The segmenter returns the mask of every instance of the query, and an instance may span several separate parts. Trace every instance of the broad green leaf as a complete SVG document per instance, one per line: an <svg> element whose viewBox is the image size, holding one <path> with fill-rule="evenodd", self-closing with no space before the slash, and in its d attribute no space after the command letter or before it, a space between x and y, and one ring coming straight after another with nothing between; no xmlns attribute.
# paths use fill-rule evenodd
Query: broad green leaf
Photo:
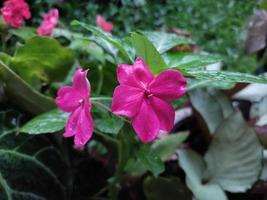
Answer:
<svg viewBox="0 0 267 200"><path fill-rule="evenodd" d="M197 68L204 67L211 64L217 63L222 61L222 59L220 56L207 54L187 53L167 53L163 55L163 56L166 63L169 68L185 69L192 68Z"/></svg>
<svg viewBox="0 0 267 200"><path fill-rule="evenodd" d="M144 59L144 60L153 73L157 73L160 72L160 69L164 68L166 65L163 59L159 53L150 41L144 36L140 34L136 33L132 33L130 38L133 46L135 48L137 56L139 56Z"/></svg>
<svg viewBox="0 0 267 200"><path fill-rule="evenodd" d="M128 45L118 38L108 33L104 32L100 29L97 27L80 22L76 20L74 20L71 24L74 26L80 26L93 33L97 36L103 39L111 44L115 47L117 48L127 61L129 61L133 62L132 50L131 49Z"/></svg>
<svg viewBox="0 0 267 200"><path fill-rule="evenodd" d="M244 192L252 187L252 186L259 177L262 167L263 149L253 128L248 126L244 120L240 112L235 112L222 122L216 131L213 139L205 156L205 160L207 164L207 168L204 174L204 180L213 184L218 184L225 190L232 192Z"/></svg>
<svg viewBox="0 0 267 200"><path fill-rule="evenodd" d="M201 156L194 152L195 151L187 150L178 150L177 152L179 159L179 163L182 169L185 171L186 175L186 183L187 185L193 193L197 200L209 200L213 199L220 200L227 200L227 196L226 195L220 186L216 184L212 184L208 183L204 184L202 182L202 176L203 172L205 169L205 165L204 161Z"/></svg>
<svg viewBox="0 0 267 200"><path fill-rule="evenodd" d="M54 100L46 96L45 96L33 89L23 80L7 66L4 63L0 61L0 78L1 80L4 84L4 89L10 101L16 105L29 112L35 114L37 114L50 110L55 107L55 105Z"/></svg>
<svg viewBox="0 0 267 200"><path fill-rule="evenodd" d="M145 195L147 200L178 200L176 199L185 200L192 200L192 196L190 191L184 185L179 178L173 177L168 178L160 177L153 177L149 176L144 180L143 185Z"/></svg>
<svg viewBox="0 0 267 200"><path fill-rule="evenodd" d="M122 127L124 123L123 121L118 118L114 116L107 116L106 118L102 118L96 119L94 120L94 124L95 128L104 133L117 134L119 134L118 133Z"/></svg>
<svg viewBox="0 0 267 200"><path fill-rule="evenodd" d="M37 136L33 137L28 135L20 134L17 136L13 133L5 133L0 136L0 197L4 200L16 200L18 199L22 200L27 199L34 200L49 199L54 200L63 199L61 200L67 199L70 175L69 177L69 168L66 161L65 161L60 153L52 144L48 139Z"/></svg>
<svg viewBox="0 0 267 200"><path fill-rule="evenodd" d="M61 130L64 128L68 114L62 112L57 109L54 109L54 110L47 112L36 117L31 120L24 125L20 130L20 131L25 133L32 134L37 135L35 134L53 133Z"/></svg>
<svg viewBox="0 0 267 200"><path fill-rule="evenodd" d="M10 67L16 71L24 80L25 74L30 73L32 70L39 71L39 74L42 75L51 81L60 81L64 80L64 79L74 62L74 56L73 52L69 49L67 49L60 45L59 42L52 38L48 37L34 37L27 41L24 46L19 47L16 52L13 58L9 63Z"/></svg>
<svg viewBox="0 0 267 200"><path fill-rule="evenodd" d="M25 27L21 27L18 29L12 29L11 32L14 36L15 35L20 38L26 41L27 40L31 39L32 37L36 36L36 29L31 27L29 27L23 26Z"/></svg>
<svg viewBox="0 0 267 200"><path fill-rule="evenodd" d="M195 70L186 70L187 73L193 77L200 80L208 80L216 82L222 82L222 81L226 82L230 82L237 83L235 82L252 83L267 83L267 79L265 77L261 76L256 76L249 74L241 73L237 72L219 71L215 71Z"/></svg>
<svg viewBox="0 0 267 200"><path fill-rule="evenodd" d="M162 161L167 161L175 152L179 145L187 139L188 135L188 133L186 132L183 132L179 133L171 134L163 138L157 140L152 144L151 148L154 153L161 158Z"/></svg>
<svg viewBox="0 0 267 200"><path fill-rule="evenodd" d="M212 80L199 80L195 79L187 78L187 90L188 92L195 89L200 88L206 88L223 89L230 89L234 87L235 85L235 83L233 82L219 81L221 82L215 82Z"/></svg>
<svg viewBox="0 0 267 200"><path fill-rule="evenodd" d="M216 129L223 120L233 113L233 109L231 105L231 103L223 93L219 91L214 90L210 90L199 89L195 90L194 90L189 93L191 102L194 108L200 113L207 125L209 130L210 134L214 134L214 133Z"/></svg>
<svg viewBox="0 0 267 200"><path fill-rule="evenodd" d="M149 39L153 44L156 48L159 53L161 54L165 52L178 45L183 45L194 44L194 43L191 39L185 38L187 37L177 35L173 33L160 32L152 31L141 31L141 33Z"/></svg>
<svg viewBox="0 0 267 200"><path fill-rule="evenodd" d="M137 154L138 159L139 159L141 164L149 171L151 171L154 176L157 176L163 172L165 168L164 164L160 158L151 150L146 146L145 146L141 148Z"/></svg>

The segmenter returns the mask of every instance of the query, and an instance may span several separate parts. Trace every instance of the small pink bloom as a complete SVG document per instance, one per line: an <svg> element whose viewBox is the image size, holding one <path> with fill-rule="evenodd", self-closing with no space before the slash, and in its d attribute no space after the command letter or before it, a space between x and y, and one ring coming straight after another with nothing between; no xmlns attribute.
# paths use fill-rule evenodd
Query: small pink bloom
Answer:
<svg viewBox="0 0 267 200"><path fill-rule="evenodd" d="M67 121L65 129L64 137L69 137L74 136L74 143L77 148L84 146L91 137L93 132L93 121L90 112L91 108L91 104L89 100L90 94L90 84L87 78L87 70L82 72L82 69L78 69L75 74L73 78L72 86L64 86L58 90L56 101L57 106L63 111L71 113Z"/></svg>
<svg viewBox="0 0 267 200"><path fill-rule="evenodd" d="M50 36L53 32L54 29L58 22L58 20L59 14L58 9L53 9L48 12L50 13L45 14L44 17L42 24L38 27L37 31L38 35L42 36L46 35Z"/></svg>
<svg viewBox="0 0 267 200"><path fill-rule="evenodd" d="M4 2L4 6L1 9L1 13L5 22L5 23L17 28L21 26L24 22L25 19L30 19L31 17L31 12L30 12L28 4L23 0L7 0Z"/></svg>
<svg viewBox="0 0 267 200"><path fill-rule="evenodd" d="M113 28L113 24L105 19L103 16L97 15L96 19L96 23L98 27L99 27L104 31L110 33L111 33Z"/></svg>
<svg viewBox="0 0 267 200"><path fill-rule="evenodd" d="M137 58L133 65L119 64L117 71L117 77L120 84L114 91L112 105L112 112L119 115L123 115L132 118L132 124L135 131L139 137L143 142L149 142L155 139L160 130L169 131L173 128L174 122L174 109L171 104L170 101L178 98L184 95L186 91L186 80L177 70L168 70L161 72L156 78L141 58Z"/></svg>

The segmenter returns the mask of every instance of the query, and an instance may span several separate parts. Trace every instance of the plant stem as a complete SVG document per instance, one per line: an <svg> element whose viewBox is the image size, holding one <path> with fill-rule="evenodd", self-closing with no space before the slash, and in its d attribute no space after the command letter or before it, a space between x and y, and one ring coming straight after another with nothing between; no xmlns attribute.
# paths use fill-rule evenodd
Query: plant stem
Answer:
<svg viewBox="0 0 267 200"><path fill-rule="evenodd" d="M100 95L103 85L104 76L103 75L103 66L102 65L98 65L99 79L97 88L96 93L98 95Z"/></svg>

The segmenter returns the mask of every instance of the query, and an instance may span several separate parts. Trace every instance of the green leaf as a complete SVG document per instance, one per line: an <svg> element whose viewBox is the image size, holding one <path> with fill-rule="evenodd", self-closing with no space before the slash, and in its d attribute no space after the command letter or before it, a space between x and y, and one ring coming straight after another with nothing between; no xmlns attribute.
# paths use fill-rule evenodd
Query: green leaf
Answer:
<svg viewBox="0 0 267 200"><path fill-rule="evenodd" d="M118 118L114 116L107 116L106 118L102 118L94 120L94 124L95 128L104 133L117 134L119 134L118 133L122 127L124 123L123 121Z"/></svg>
<svg viewBox="0 0 267 200"><path fill-rule="evenodd" d="M64 113L58 110L59 109L54 109L54 110L47 112L36 117L31 120L24 125L20 130L20 131L25 133L32 134L37 135L35 134L53 133L61 130L64 128L68 115L67 113Z"/></svg>
<svg viewBox="0 0 267 200"><path fill-rule="evenodd" d="M159 157L150 150L148 146L143 146L139 151L137 154L138 159L139 159L141 164L148 170L151 171L154 176L157 176L163 172L165 168L164 164Z"/></svg>
<svg viewBox="0 0 267 200"><path fill-rule="evenodd" d="M205 169L205 165L204 161L201 156L194 152L195 151L187 150L178 150L177 152L179 159L179 163L182 169L185 171L186 175L186 183L187 185L193 193L195 197L199 200L209 200L213 199L220 200L227 200L227 197L220 186L216 184L212 184L208 183L204 184L202 182L202 174Z"/></svg>
<svg viewBox="0 0 267 200"><path fill-rule="evenodd" d="M216 82L231 82L236 83L234 82L253 83L267 83L267 79L265 77L261 76L256 76L249 74L241 73L237 72L219 71L214 71L196 70L187 70L186 72L197 79L202 80L208 80Z"/></svg>
<svg viewBox="0 0 267 200"><path fill-rule="evenodd" d="M27 41L24 46L19 47L16 52L13 58L10 62L10 67L16 71L24 80L29 81L26 75L33 70L37 71L39 76L43 76L52 82L55 81L60 81L64 80L64 79L74 62L74 56L73 52L69 49L67 49L60 45L59 42L52 38L48 37L34 37Z"/></svg>
<svg viewBox="0 0 267 200"><path fill-rule="evenodd" d="M183 45L194 44L194 43L191 39L185 38L187 37L177 35L173 33L160 32L152 31L141 31L141 33L149 39L153 44L156 48L159 53L161 54L165 52L178 45Z"/></svg>
<svg viewBox="0 0 267 200"><path fill-rule="evenodd" d="M207 54L187 53L167 53L163 55L163 56L166 63L169 68L185 69L192 68L198 68L206 66L212 64L217 63L222 61L222 59L220 56Z"/></svg>
<svg viewBox="0 0 267 200"><path fill-rule="evenodd" d="M144 36L137 33L132 33L130 38L133 46L135 48L136 52L137 55L144 59L144 60L153 73L157 73L161 71L160 70L166 66L166 65L163 59L159 53L150 41Z"/></svg>
<svg viewBox="0 0 267 200"><path fill-rule="evenodd" d="M117 48L127 61L133 62L132 50L131 49L128 45L118 38L108 33L104 32L100 29L97 27L80 22L76 20L74 20L71 24L74 26L80 26L93 33L97 36L103 39L111 44L115 47Z"/></svg>
<svg viewBox="0 0 267 200"><path fill-rule="evenodd" d="M223 93L219 91L214 90L210 90L198 89L199 90L194 90L189 93L191 102L194 108L200 113L207 125L209 130L210 134L214 134L215 131L221 122L226 118L233 113L233 109L231 105L231 103Z"/></svg>
<svg viewBox="0 0 267 200"><path fill-rule="evenodd" d="M0 60L0 77L1 81L5 83L5 85L4 89L10 101L15 104L31 113L36 114L37 114L50 110L55 107L55 105L54 100L46 96L45 96L33 89L23 80L7 66L2 62Z"/></svg>
<svg viewBox="0 0 267 200"><path fill-rule="evenodd" d="M187 139L188 135L188 133L186 132L183 132L179 133L171 134L161 139L156 140L152 145L151 148L155 155L159 156L160 157L162 161L167 161L175 152L179 145Z"/></svg>
<svg viewBox="0 0 267 200"><path fill-rule="evenodd" d="M188 92L195 89L200 88L206 88L223 89L230 89L234 87L235 85L235 83L233 82L219 81L221 82L215 82L212 80L200 80L187 78L187 92Z"/></svg>
<svg viewBox="0 0 267 200"><path fill-rule="evenodd" d="M36 29L31 27L27 27L23 26L25 27L21 27L18 29L12 29L11 32L14 36L15 35L20 38L26 41L27 40L31 39L32 37L36 36Z"/></svg>
<svg viewBox="0 0 267 200"><path fill-rule="evenodd" d="M240 112L235 112L220 124L214 135L214 137L205 156L205 159L207 164L207 168L204 174L204 180L210 183L217 183L225 190L232 192L244 192L252 186L259 177L262 167L263 149L253 128L248 126L244 120Z"/></svg>
<svg viewBox="0 0 267 200"><path fill-rule="evenodd" d="M63 199L61 200L67 199L70 176L69 171L69 167L58 150L54 147L50 141L45 138L36 136L34 137L27 135L21 134L17 136L13 133L7 133L0 136L0 198L4 200L28 199L32 200L49 199L54 200Z"/></svg>
<svg viewBox="0 0 267 200"><path fill-rule="evenodd" d="M149 176L143 181L144 192L147 200L175 200L179 199L184 200L192 200L192 196L191 193L180 180L179 178L172 177L168 178L160 177L153 177Z"/></svg>

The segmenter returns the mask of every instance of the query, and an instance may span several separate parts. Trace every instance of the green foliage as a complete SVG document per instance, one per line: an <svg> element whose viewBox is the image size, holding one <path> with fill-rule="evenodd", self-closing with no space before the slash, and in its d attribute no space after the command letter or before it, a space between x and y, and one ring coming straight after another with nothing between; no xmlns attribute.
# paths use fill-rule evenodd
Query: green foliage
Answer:
<svg viewBox="0 0 267 200"><path fill-rule="evenodd" d="M161 68L162 68L166 65L163 59L159 53L153 45L146 37L136 33L132 33L130 39L134 48L135 48L137 56L139 56L144 59L144 60L148 66L149 66L153 73L158 73Z"/></svg>
<svg viewBox="0 0 267 200"><path fill-rule="evenodd" d="M214 90L204 90L197 89L199 90L193 90L193 91L189 93L191 102L194 108L200 113L204 120L207 124L210 134L214 134L215 131L221 122L226 118L233 113L233 109L229 100L222 94L224 93Z"/></svg>
<svg viewBox="0 0 267 200"><path fill-rule="evenodd" d="M169 50L178 45L183 45L194 44L194 41L185 37L177 35L173 33L160 32L152 31L141 31L142 34L150 40L160 54L161 54Z"/></svg>
<svg viewBox="0 0 267 200"><path fill-rule="evenodd" d="M204 67L211 64L217 63L222 61L222 58L219 56L206 54L188 53L167 53L163 55L165 61L170 68L184 69L193 68L197 68Z"/></svg>
<svg viewBox="0 0 267 200"><path fill-rule="evenodd" d="M10 67L22 77L26 81L33 86L36 82L36 79L47 80L47 82L63 81L69 70L74 62L74 55L72 51L61 46L57 40L47 37L35 37L25 42L25 45L18 48L13 58L9 62Z"/></svg>
<svg viewBox="0 0 267 200"><path fill-rule="evenodd" d="M39 113L47 111L55 107L54 100L40 93L32 88L23 80L7 66L4 63L0 62L0 76L1 80L5 85L4 89L7 96L9 97L10 101L27 111L34 114L39 114Z"/></svg>
<svg viewBox="0 0 267 200"><path fill-rule="evenodd" d="M217 128L208 150L205 155L204 159L192 151L188 150L178 150L179 161L182 168L183 168L187 175L186 181L188 186L197 198L201 200L210 199L207 197L216 193L221 194L221 198L217 197L216 199L226 199L222 193L222 189L233 192L244 192L252 187L255 181L257 180L262 168L262 163L263 149L253 128L249 127L243 119L240 112L235 112L224 120L221 123Z"/></svg>
<svg viewBox="0 0 267 200"><path fill-rule="evenodd" d="M163 138L155 141L151 146L152 151L161 158L162 161L167 161L175 152L175 151L179 146L181 144L187 139L188 135L188 133L184 132L186 133L181 132L181 133L170 134Z"/></svg>
<svg viewBox="0 0 267 200"><path fill-rule="evenodd" d="M205 160L207 164L207 168L203 175L203 180L214 184L218 184L225 190L233 192L244 192L252 187L258 178L262 168L263 149L253 128L248 126L242 118L241 112L235 112L220 124L216 131L213 139L205 156Z"/></svg>
<svg viewBox="0 0 267 200"><path fill-rule="evenodd" d="M150 150L148 146L144 146L138 151L137 156L137 157L140 162L144 167L146 170L151 171L154 176L157 176L163 172L165 168L164 164L160 158L152 151Z"/></svg>
<svg viewBox="0 0 267 200"><path fill-rule="evenodd" d="M115 37L110 34L103 32L100 28L90 25L80 22L76 20L72 22L73 27L74 26L80 26L91 32L104 40L108 42L118 49L121 53L122 55L126 60L127 61L133 61L132 54L131 50L130 49L127 44L128 43L125 43L121 40L120 39Z"/></svg>
<svg viewBox="0 0 267 200"><path fill-rule="evenodd" d="M63 129L65 125L68 114L62 112L57 109L54 109L54 110L47 112L36 117L28 122L22 127L21 127L20 131L26 133L35 135L36 134L53 133Z"/></svg>
<svg viewBox="0 0 267 200"><path fill-rule="evenodd" d="M0 135L0 187L0 196L2 200L29 199L35 200L44 199L49 199L53 200L60 199L67 199L69 178L68 175L68 166L58 150L47 139L39 137L34 137L22 134L17 136L12 132Z"/></svg>
<svg viewBox="0 0 267 200"><path fill-rule="evenodd" d="M199 155L193 151L189 150L178 150L177 153L179 157L179 163L182 169L185 171L186 175L186 183L187 185L193 193L196 198L200 200L208 200L212 199L221 200L227 200L227 196L226 195L223 191L221 187L215 184L211 184L207 183L203 184L202 181L202 175L205 168L205 164L203 160L200 155Z"/></svg>

